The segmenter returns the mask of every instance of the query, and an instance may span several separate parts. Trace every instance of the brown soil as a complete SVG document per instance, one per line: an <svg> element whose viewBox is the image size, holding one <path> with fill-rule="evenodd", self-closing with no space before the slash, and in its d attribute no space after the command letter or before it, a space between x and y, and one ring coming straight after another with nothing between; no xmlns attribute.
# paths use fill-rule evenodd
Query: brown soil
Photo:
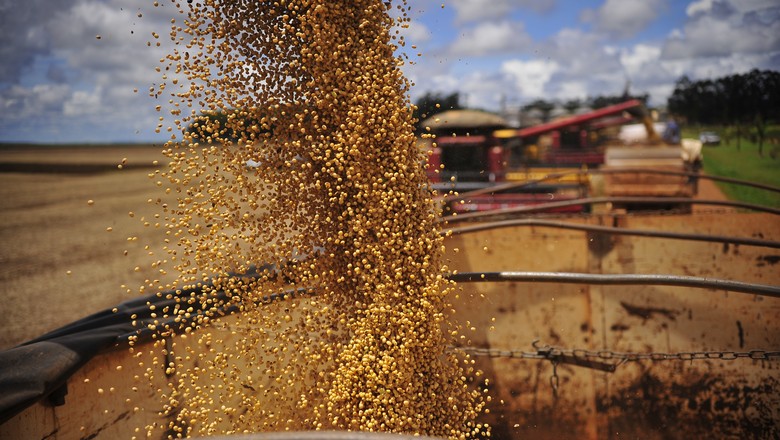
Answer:
<svg viewBox="0 0 780 440"><path fill-rule="evenodd" d="M153 215L160 210L147 199L155 200L164 194L147 175L155 171L152 161L164 159L157 147L92 147L88 148L36 148L0 150L0 231L0 282L2 286L0 349L5 349L135 296L145 279L161 278L150 269L150 262L165 258L159 248L164 236L163 228L155 229ZM116 166L127 159L122 170ZM143 221L152 222L145 227Z"/></svg>
<svg viewBox="0 0 780 440"><path fill-rule="evenodd" d="M703 179L698 180L698 190L695 198L701 200L713 200L724 201L728 199L720 189L715 182L709 179ZM699 204L694 206L693 208L695 212L706 211L711 211L715 209L732 210L731 208L717 207L710 205Z"/></svg>

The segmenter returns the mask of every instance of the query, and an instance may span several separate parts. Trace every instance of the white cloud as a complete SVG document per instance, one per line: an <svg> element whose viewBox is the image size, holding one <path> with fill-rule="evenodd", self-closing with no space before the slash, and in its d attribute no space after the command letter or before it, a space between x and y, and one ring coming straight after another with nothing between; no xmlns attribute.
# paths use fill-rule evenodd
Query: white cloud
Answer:
<svg viewBox="0 0 780 440"><path fill-rule="evenodd" d="M41 84L28 88L16 85L1 91L0 92L0 99L6 118L18 121L27 118L33 117L44 114L47 115L55 115L62 111L62 103L70 95L71 91L69 86L60 84Z"/></svg>
<svg viewBox="0 0 780 440"><path fill-rule="evenodd" d="M462 94L461 99L463 103L472 108L497 109L502 96L511 90L511 84L505 76L492 71L477 71L465 76L458 85L458 87Z"/></svg>
<svg viewBox="0 0 780 440"><path fill-rule="evenodd" d="M706 4L713 7L706 9L701 4L695 8L696 14L686 24L680 33L670 36L663 49L663 57L667 59L676 59L710 57L727 57L735 53L767 53L780 51L780 6L765 9L736 12L727 2L714 1Z"/></svg>
<svg viewBox="0 0 780 440"><path fill-rule="evenodd" d="M564 29L540 46L539 55L555 60L565 65L565 75L569 78L585 78L620 70L621 66L618 57L618 50L606 45L603 36L592 32L588 33L578 29Z"/></svg>
<svg viewBox="0 0 780 440"><path fill-rule="evenodd" d="M64 0L53 2L45 0L28 0L20 2L3 2L0 13L0 58L0 83L8 82L12 83L18 81L24 69L35 61L36 57L50 53L50 46L51 36L46 26L41 25L42 18L50 17L73 6L74 0Z"/></svg>
<svg viewBox="0 0 780 440"><path fill-rule="evenodd" d="M715 2L730 3L732 7L741 13L752 11L761 10L778 6L777 0L715 0Z"/></svg>
<svg viewBox="0 0 780 440"><path fill-rule="evenodd" d="M534 59L532 60L509 60L504 62L501 66L501 72L511 77L514 81L515 86L522 96L527 98L546 97L545 88L554 74L559 71L560 66L556 61L550 60Z"/></svg>
<svg viewBox="0 0 780 440"><path fill-rule="evenodd" d="M677 28L674 28L668 33L667 38L672 39L678 38L682 38L685 36L684 35L683 31Z"/></svg>
<svg viewBox="0 0 780 440"><path fill-rule="evenodd" d="M67 117L91 115L100 114L101 110L101 89L99 88L91 92L81 91L75 91L63 105L63 114Z"/></svg>
<svg viewBox="0 0 780 440"><path fill-rule="evenodd" d="M151 119L156 103L146 95L150 85L161 82L161 74L154 70L165 53L171 17L177 14L169 2L160 2L161 7L155 8L151 4L134 7L123 0L64 0L58 1L30 0L5 11L0 24L0 33L5 43L0 50L4 62L0 70L0 108L16 110L0 114L0 131L3 139L18 139L28 135L44 141L69 141L63 133L95 139L103 138L133 140L136 122ZM156 46L152 31L160 34L161 47ZM144 130L148 140L154 127L150 125Z"/></svg>
<svg viewBox="0 0 780 440"><path fill-rule="evenodd" d="M732 54L728 56L693 59L683 59L661 60L660 64L669 74L671 79L676 79L684 75L686 75L695 80L700 79L721 77L734 74L747 72L759 66L766 57L764 54Z"/></svg>
<svg viewBox="0 0 780 440"><path fill-rule="evenodd" d="M617 37L625 38L633 36L642 31L660 15L666 8L666 0L608 0L597 10L590 9L583 11L581 18L584 22L593 23L598 30Z"/></svg>
<svg viewBox="0 0 780 440"><path fill-rule="evenodd" d="M645 44L637 44L631 48L622 51L620 55L620 60L622 65L628 74L632 76L639 74L649 66L656 65L660 57L661 51L661 47Z"/></svg>
<svg viewBox="0 0 780 440"><path fill-rule="evenodd" d="M500 22L484 22L463 32L450 48L450 53L456 56L460 55L467 56L479 56L504 52L518 52L527 49L533 42L526 32L523 24L519 22L502 21Z"/></svg>
<svg viewBox="0 0 780 440"><path fill-rule="evenodd" d="M445 5L450 5L456 10L456 20L460 23L490 19L495 19L504 17L513 10L522 8L529 9L539 12L545 12L550 10L555 7L555 2L551 0L547 1L529 0L451 0Z"/></svg>
<svg viewBox="0 0 780 440"><path fill-rule="evenodd" d="M697 79L747 72L754 67L780 69L780 9L776 0L692 0L674 30L670 25L658 39L628 43L624 39L668 18L670 0L606 0L580 16L588 24L565 28L541 41L532 41L526 25L512 21L517 11L526 13L527 20L552 18L555 14L535 16L527 11L544 12L554 7L554 3L525 0L448 0L442 13L441 1L421 0L408 10L409 28L401 30L413 65L402 67L408 78L413 81L412 99L430 91L443 93L462 92L470 105L496 110L503 94L508 102L520 103L537 98L564 100L579 97L621 93L628 79L633 93L650 93L654 103L664 103L676 79L685 74ZM161 82L161 74L153 70L168 51L171 16L178 16L169 0L159 2L164 7L154 8L151 4L131 5L125 0L28 0L8 7L0 0L0 60L0 139L8 139L23 126L27 137L40 139L42 133L56 141L65 133L71 132L71 138L85 134L132 141L135 129L146 132L149 140L159 114L153 111L155 104L167 105L167 96L157 100L147 97L150 85ZM152 32L160 33L161 48L156 47ZM445 23L454 14L454 23Z"/></svg>
<svg viewBox="0 0 780 440"><path fill-rule="evenodd" d="M410 21L405 28L399 28L399 32L407 44L415 45L429 41L431 36L431 32L426 25L418 21Z"/></svg>
<svg viewBox="0 0 780 440"><path fill-rule="evenodd" d="M716 0L699 0L690 4L686 9L686 14L691 17L693 17L701 13L707 13L712 9L714 4Z"/></svg>
<svg viewBox="0 0 780 440"><path fill-rule="evenodd" d="M561 100L578 99L585 99L588 95L588 85L586 81L582 80L567 80L557 83L557 89L554 93L554 97Z"/></svg>

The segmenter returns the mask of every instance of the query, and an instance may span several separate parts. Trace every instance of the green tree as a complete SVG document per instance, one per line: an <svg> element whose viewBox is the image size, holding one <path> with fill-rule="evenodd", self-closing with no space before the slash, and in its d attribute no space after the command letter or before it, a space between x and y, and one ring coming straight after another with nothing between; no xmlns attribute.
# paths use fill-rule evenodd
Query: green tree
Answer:
<svg viewBox="0 0 780 440"><path fill-rule="evenodd" d="M748 73L732 75L719 78L694 81L683 75L676 83L674 91L668 99L668 108L671 113L683 116L691 123L706 124L719 124L735 128L727 130L735 135L739 149L742 136L746 131L744 126L752 126L755 132L759 155L763 155L763 149L767 126L770 122L780 119L780 72L755 69Z"/></svg>
<svg viewBox="0 0 780 440"><path fill-rule="evenodd" d="M767 126L770 121L780 119L780 72L768 71L760 71L756 69L743 76L744 80L747 98L753 108L750 117L757 136L759 156L763 156L763 148L766 135Z"/></svg>
<svg viewBox="0 0 780 440"><path fill-rule="evenodd" d="M649 94L635 95L631 95L627 93L620 95L614 95L598 96L589 98L588 101L589 106L594 110L621 103L628 101L632 99L637 99L646 105L649 98Z"/></svg>
<svg viewBox="0 0 780 440"><path fill-rule="evenodd" d="M581 108L583 104L581 100L579 99L571 99L573 100L568 100L563 104L563 108L567 111L568 114L574 114Z"/></svg>
<svg viewBox="0 0 780 440"><path fill-rule="evenodd" d="M556 107L554 102L545 101L544 99L537 99L522 107L522 110L525 112L532 110L536 110L540 112L542 117L542 121L545 122L549 121L552 110Z"/></svg>

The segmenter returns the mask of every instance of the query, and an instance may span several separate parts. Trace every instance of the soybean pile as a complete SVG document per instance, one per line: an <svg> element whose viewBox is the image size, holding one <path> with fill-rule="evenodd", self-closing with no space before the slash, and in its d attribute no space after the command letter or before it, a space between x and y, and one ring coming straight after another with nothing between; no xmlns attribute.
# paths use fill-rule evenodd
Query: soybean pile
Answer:
<svg viewBox="0 0 780 440"><path fill-rule="evenodd" d="M158 171L164 190L178 201L161 205L167 234L165 259L153 264L161 273L173 269L178 277L172 285L150 281L141 291L197 287L199 292L181 298L175 307L159 311L159 317L185 321L195 303L213 311L182 328L154 328L165 336L196 336L196 348L181 349L161 343L157 362L167 362L169 387L159 390L168 424L146 426L148 436L161 429L170 437L286 430L342 430L396 432L462 438L489 435L489 428L476 422L488 398L469 384L478 376L469 357L447 349L460 333L448 324L448 297L455 287L447 280L437 212L424 168L425 154L415 143L408 82L399 70L405 59L394 52L404 42L396 30L409 24L408 5L375 0L334 1L296 0L266 2L199 0L171 3L180 10L170 29L172 49L161 63L162 82L149 90L154 97L168 101L157 130L170 118L172 138L164 148L171 165ZM223 340L210 333L209 326L220 326L218 310L227 305L240 309L233 338ZM268 297L282 293L283 300L269 304Z"/></svg>

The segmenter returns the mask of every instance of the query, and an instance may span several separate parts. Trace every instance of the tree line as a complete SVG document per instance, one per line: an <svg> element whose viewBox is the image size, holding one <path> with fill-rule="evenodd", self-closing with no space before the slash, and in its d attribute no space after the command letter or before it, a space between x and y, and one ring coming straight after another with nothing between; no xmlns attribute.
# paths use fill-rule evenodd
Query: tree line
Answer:
<svg viewBox="0 0 780 440"><path fill-rule="evenodd" d="M595 110L621 103L634 99L639 100L645 105L649 98L649 94L631 95L627 91L619 95L603 95L581 99L572 99L560 101L537 99L521 107L521 110L525 112L535 110L540 113L543 121L547 122L553 110L559 106L565 110L570 115L576 114L579 110L585 108Z"/></svg>
<svg viewBox="0 0 780 440"><path fill-rule="evenodd" d="M544 122L549 121L552 111L560 106L569 114L575 114L579 109L587 108L595 110L627 101L631 99L636 99L646 103L649 97L647 94L631 95L626 92L620 95L611 95L590 97L586 99L573 99L561 101L536 99L522 106L521 111L526 112L536 110ZM426 118L447 110L456 110L465 108L460 104L460 94L456 92L448 94L428 92L415 101L414 114L417 121L421 121Z"/></svg>
<svg viewBox="0 0 780 440"><path fill-rule="evenodd" d="M747 73L694 81L685 75L676 81L672 95L668 98L667 107L670 114L689 124L720 125L727 127L727 132L735 135L738 149L740 139L746 135L750 126L754 129L759 149L759 154L763 156L763 146L767 133L768 124L780 121L780 72L756 69ZM229 116L223 111L203 113L191 123L185 131L196 140L209 141L224 138L234 141L245 138L251 138L274 130L270 125L260 123L263 118L243 112ZM544 121L548 121L555 107L561 107L571 115L583 108L597 109L634 99L647 103L648 94L630 95L627 89L623 94L591 97L584 99L573 99L561 101L537 99L521 107L524 112L536 110ZM417 122L441 112L466 108L460 103L460 94L456 92L447 94L428 92L415 101L412 111Z"/></svg>
<svg viewBox="0 0 780 440"><path fill-rule="evenodd" d="M747 127L754 127L759 153L763 156L763 145L769 123L780 121L780 72L755 69L747 73L730 75L718 78L693 81L687 76L681 77L675 84L675 88L667 103L669 112L692 124L713 125L723 125L736 136L738 149L740 140L747 133Z"/></svg>

